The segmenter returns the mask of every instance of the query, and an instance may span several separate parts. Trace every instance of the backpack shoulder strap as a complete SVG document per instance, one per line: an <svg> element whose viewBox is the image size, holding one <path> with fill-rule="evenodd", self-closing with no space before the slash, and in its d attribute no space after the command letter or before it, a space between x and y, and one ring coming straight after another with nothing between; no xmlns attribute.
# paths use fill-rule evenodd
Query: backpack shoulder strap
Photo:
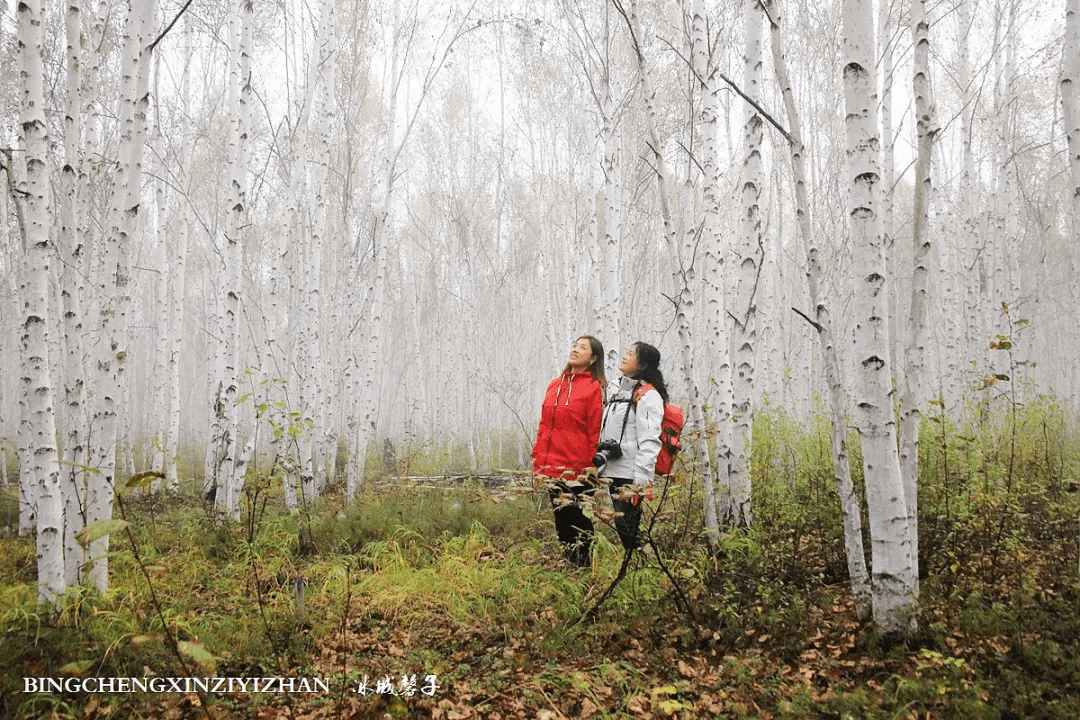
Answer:
<svg viewBox="0 0 1080 720"><path fill-rule="evenodd" d="M642 383L635 387L632 396L632 403L636 412L636 406L638 402L648 391L656 389L653 385L648 383Z"/></svg>

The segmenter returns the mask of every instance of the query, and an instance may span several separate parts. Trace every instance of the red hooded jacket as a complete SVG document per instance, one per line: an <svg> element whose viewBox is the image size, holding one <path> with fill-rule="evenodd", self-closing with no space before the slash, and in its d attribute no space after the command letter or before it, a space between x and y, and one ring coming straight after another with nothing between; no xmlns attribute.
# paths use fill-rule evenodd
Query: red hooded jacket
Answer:
<svg viewBox="0 0 1080 720"><path fill-rule="evenodd" d="M534 473L548 477L560 477L568 470L573 477L590 465L595 454L600 433L603 402L603 389L589 371L574 372L567 370L549 384L544 398L536 442L532 452Z"/></svg>

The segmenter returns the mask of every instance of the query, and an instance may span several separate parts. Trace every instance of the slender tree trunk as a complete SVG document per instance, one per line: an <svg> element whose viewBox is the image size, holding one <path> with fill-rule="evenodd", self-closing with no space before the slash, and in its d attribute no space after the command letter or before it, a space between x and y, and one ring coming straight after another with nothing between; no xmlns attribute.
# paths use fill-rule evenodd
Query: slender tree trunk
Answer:
<svg viewBox="0 0 1080 720"><path fill-rule="evenodd" d="M164 471L168 489L175 492L180 490L178 468L179 441L182 415L181 402L181 360L183 349L184 306L186 295L186 278L187 248L190 230L190 211L187 206L190 191L193 133L188 119L190 115L190 85L191 63L185 62L181 80L180 101L182 113L182 140L176 171L175 182L181 193L172 193L169 197L177 197L171 214L170 235L174 240L169 266L168 371L168 424L164 452ZM183 32L185 56L189 57L192 28L191 20L185 16Z"/></svg>
<svg viewBox="0 0 1080 720"><path fill-rule="evenodd" d="M311 178L311 189L314 194L314 203L308 259L305 275L305 298L306 330L310 335L304 348L307 359L304 387L301 397L305 437L303 445L301 475L305 500L310 501L318 494L315 479L314 455L322 456L322 439L326 428L318 414L322 396L320 380L326 376L326 365L321 352L321 298L323 247L327 224L327 203L330 150L329 138L331 117L335 109L335 93L337 50L336 45L336 22L333 2L328 0L321 5L321 26L318 79L323 90L316 130L314 134L315 162Z"/></svg>
<svg viewBox="0 0 1080 720"><path fill-rule="evenodd" d="M881 71L880 75L881 155L880 212L883 250L889 284L887 301L889 327L894 329L891 334L889 351L892 358L893 382L898 386L902 383L903 361L903 351L898 330L901 326L899 316L900 307L898 302L900 285L895 266L894 240L893 231L894 227L895 143L893 116L892 90L894 78L894 26L892 11L899 5L888 1L878 2L878 15L877 30L879 41Z"/></svg>
<svg viewBox="0 0 1080 720"><path fill-rule="evenodd" d="M87 479L87 524L111 518L117 472L117 451L121 438L119 418L127 344L128 315L130 308L130 246L136 230L140 204L141 166L146 126L150 50L145 45L156 5L153 1L131 5L126 22L122 66L121 136L118 165L113 173L106 227L101 255L102 263L99 277L100 317L96 382L97 400L92 424L97 434L91 464L98 470ZM88 552L93 559L87 582L103 593L107 587L107 558L109 539L107 535L89 545Z"/></svg>
<svg viewBox="0 0 1080 720"><path fill-rule="evenodd" d="M25 382L20 382L19 418L16 451L19 473L19 522L18 533L19 537L27 537L34 532L37 521L37 495L36 478L32 469L31 432L29 398L27 394ZM22 303L18 302L19 315L21 315ZM25 274L25 268L20 268L20 275ZM20 354L22 352L20 334ZM20 260L20 266L26 264ZM20 356L20 362L24 359Z"/></svg>
<svg viewBox="0 0 1080 720"><path fill-rule="evenodd" d="M28 0L20 3L18 12L21 80L21 114L26 160L26 233L24 241L25 263L23 302L22 362L23 378L28 405L28 464L22 470L36 491L37 533L38 601L43 604L56 604L66 587L64 568L63 513L56 439L54 392L49 365L49 276L53 249L49 243L52 211L48 174L48 141L45 117L44 76L42 53L42 11L39 0Z"/></svg>
<svg viewBox="0 0 1080 720"><path fill-rule="evenodd" d="M244 477L239 471L243 458L238 457L239 437L239 410L236 406L240 379L240 315L242 311L242 241L247 203L248 132L250 125L251 65L253 8L251 0L238 0L233 15L232 51L230 62L230 116L233 122L229 153L230 178L228 207L223 242L225 248L224 297L224 311L221 340L224 344L224 368L217 382L222 390L219 406L221 425L217 453L215 508L230 517L238 520Z"/></svg>
<svg viewBox="0 0 1080 720"><path fill-rule="evenodd" d="M693 292L696 286L692 250L696 242L696 228L684 228L684 243L680 246L672 216L671 203L667 186L671 178L664 155L656 120L656 99L642 47L642 31L635 2L631 1L627 21L637 62L640 88L644 105L647 134L653 157L665 237L669 252L679 260L674 269L674 284L679 293L676 314L680 353L680 372L687 388L692 426L701 436L697 449L699 466L704 490L708 494L707 484L711 484L713 475L707 442L701 396L694 374L692 355L693 340L692 336ZM718 524L710 529L709 542L714 548L718 540Z"/></svg>
<svg viewBox="0 0 1080 720"><path fill-rule="evenodd" d="M900 471L896 440L896 423L891 398L891 368L889 348L888 301L889 292L879 209L881 189L879 133L875 119L875 60L871 3L867 0L843 0L845 113L847 136L849 229L853 246L854 294L857 313L854 350L857 365L856 404L862 447L872 546L874 621L878 630L886 635L913 633L917 625L916 560L912 553L906 501Z"/></svg>
<svg viewBox="0 0 1080 720"><path fill-rule="evenodd" d="M821 266L820 251L811 227L811 208L807 193L807 174L805 166L805 147L801 138L801 126L787 69L782 32L781 8L779 3L770 2L765 5L772 17L772 45L774 68L783 97L789 125L789 138L795 187L797 223L807 258L806 275L811 305L814 312L814 321L822 349L831 415L831 436L832 463L844 521L844 535L847 563L858 618L865 620L871 616L871 591L863 543L860 503L854 488L846 443L847 424L841 366L833 336L830 314L819 289L824 272Z"/></svg>
<svg viewBox="0 0 1080 720"><path fill-rule="evenodd" d="M924 385L924 364L928 332L927 322L931 247L930 204L932 197L932 156L935 133L935 113L929 74L929 51L928 24L925 13L925 0L911 0L911 19L914 42L914 71L913 86L918 142L915 169L913 239L914 246L911 302L906 331L906 364L902 385L900 456L902 480L907 506L911 553L917 564L918 542L917 486L919 462L919 436L922 406L925 401ZM916 593L919 587L916 573Z"/></svg>
<svg viewBox="0 0 1080 720"><path fill-rule="evenodd" d="M165 457L169 422L168 404L170 384L167 380L167 368L171 351L169 327L170 322L169 301L169 256L166 239L168 235L167 198L164 168L158 168L159 175L154 182L153 216L151 220L156 271L152 291L153 314L156 340L151 349L153 360L153 371L149 379L153 410L150 417L152 436L148 469L155 470L164 474L166 463ZM155 57L155 111L152 143L160 148L162 139L160 94L158 90L158 75L160 68L160 59ZM155 481L152 486L154 491L161 491L161 481Z"/></svg>
<svg viewBox="0 0 1080 720"><path fill-rule="evenodd" d="M82 9L79 0L69 0L65 19L67 43L66 66L67 104L64 121L65 164L62 170L61 251L68 257L62 280L64 357L63 404L66 416L61 469L61 485L64 508L65 583L69 585L80 584L85 553L75 537L85 524L86 477L84 472L86 433L88 426L83 361L83 314L86 268L83 238L80 223L80 197L87 192L87 185L79 180L86 173L80 151L83 110L81 19Z"/></svg>
<svg viewBox="0 0 1080 720"><path fill-rule="evenodd" d="M601 336L608 349L608 365L615 367L623 342L619 309L622 302L620 263L622 205L619 201L621 168L619 140L620 136L618 118L612 95L612 80L614 35L610 26L610 8L605 2L604 27L604 55L602 82L602 116L604 120L602 135L604 143L602 166L604 175L603 200L597 203L597 213L603 212L602 234L603 287Z"/></svg>
<svg viewBox="0 0 1080 720"><path fill-rule="evenodd" d="M962 231L960 235L960 269L962 274L964 333L963 357L967 360L982 360L982 347L986 342L980 319L985 313L980 312L982 279L976 197L977 180L972 139L974 128L974 112L976 92L972 82L970 63L970 37L973 24L971 0L958 0L957 10L958 62L958 81L961 91L962 104L961 117L961 143L962 169L960 186ZM960 392L946 399L948 407L959 405Z"/></svg>
<svg viewBox="0 0 1080 720"><path fill-rule="evenodd" d="M1066 15L1062 70L1062 77L1060 85L1064 122L1067 139L1071 184L1073 235L1074 240L1080 238L1080 0L1066 0Z"/></svg>
<svg viewBox="0 0 1080 720"><path fill-rule="evenodd" d="M691 12L691 58L694 72L702 93L700 116L702 141L700 150L703 188L703 204L700 239L704 250L703 282L706 321L705 330L711 359L714 365L722 358L725 365L729 354L727 323L723 311L725 305L724 288L723 240L719 231L721 198L718 141L719 109L718 92L715 81L709 80L711 72L704 0L693 0ZM718 549L720 519L717 507L717 478L723 478L725 488L728 474L729 445L727 432L730 403L730 384L720 381L718 391L719 398L712 403L711 419L703 411L701 421L705 427L715 426L715 457L710 474L703 471L710 464L700 462L702 452L709 461L708 435L703 432L698 449L703 494L704 518L706 536L713 550Z"/></svg>
<svg viewBox="0 0 1080 720"><path fill-rule="evenodd" d="M391 53L390 82L391 90L387 111L387 132L380 205L376 211L373 230L374 264L371 286L369 292L369 327L360 392L361 415L356 429L358 436L356 450L360 472L362 473L369 444L376 430L376 418L378 410L379 389L375 379L379 369L379 359L386 326L386 279L389 242L388 226L392 207L395 167L399 148L396 131L399 88L403 71L402 64L400 2L394 2L394 38ZM354 498L364 477L350 477L347 482L347 495Z"/></svg>
<svg viewBox="0 0 1080 720"><path fill-rule="evenodd" d="M764 215L761 206L763 173L762 146L764 141L763 120L756 110L747 105L747 118L744 128L744 163L740 184L742 216L739 246L737 250L739 265L735 301L731 312L733 377L731 453L727 486L728 496L720 499L721 520L733 526L750 525L750 450L752 443L752 431L755 353L757 338L757 303L762 259ZM746 27L744 62L744 92L755 101L761 100L762 20L758 0L747 0L744 7Z"/></svg>

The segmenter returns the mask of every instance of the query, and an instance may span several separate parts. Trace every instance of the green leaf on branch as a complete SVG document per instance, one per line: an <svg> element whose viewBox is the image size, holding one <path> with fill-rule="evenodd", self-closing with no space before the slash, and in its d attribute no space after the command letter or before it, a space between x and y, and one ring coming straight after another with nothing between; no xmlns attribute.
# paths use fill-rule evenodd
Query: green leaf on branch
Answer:
<svg viewBox="0 0 1080 720"><path fill-rule="evenodd" d="M152 470L135 473L127 482L125 487L129 489L133 488L146 487L150 485L156 480L165 478L164 473Z"/></svg>
<svg viewBox="0 0 1080 720"><path fill-rule="evenodd" d="M130 524L127 521L119 519L102 519L92 523L76 534L75 538L82 547L86 548L93 542L101 538L124 529Z"/></svg>

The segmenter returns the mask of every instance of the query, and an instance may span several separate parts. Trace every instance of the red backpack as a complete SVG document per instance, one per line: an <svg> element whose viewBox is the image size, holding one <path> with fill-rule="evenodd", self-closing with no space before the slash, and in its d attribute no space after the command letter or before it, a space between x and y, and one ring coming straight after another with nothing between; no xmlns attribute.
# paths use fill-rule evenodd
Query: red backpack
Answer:
<svg viewBox="0 0 1080 720"><path fill-rule="evenodd" d="M655 473L665 475L671 472L677 455L681 447L680 434L685 422L684 412L682 408L669 402L664 404L664 410L660 432L661 448L655 463ZM632 395L635 412L637 403L644 394L655 387L647 383L641 385Z"/></svg>

